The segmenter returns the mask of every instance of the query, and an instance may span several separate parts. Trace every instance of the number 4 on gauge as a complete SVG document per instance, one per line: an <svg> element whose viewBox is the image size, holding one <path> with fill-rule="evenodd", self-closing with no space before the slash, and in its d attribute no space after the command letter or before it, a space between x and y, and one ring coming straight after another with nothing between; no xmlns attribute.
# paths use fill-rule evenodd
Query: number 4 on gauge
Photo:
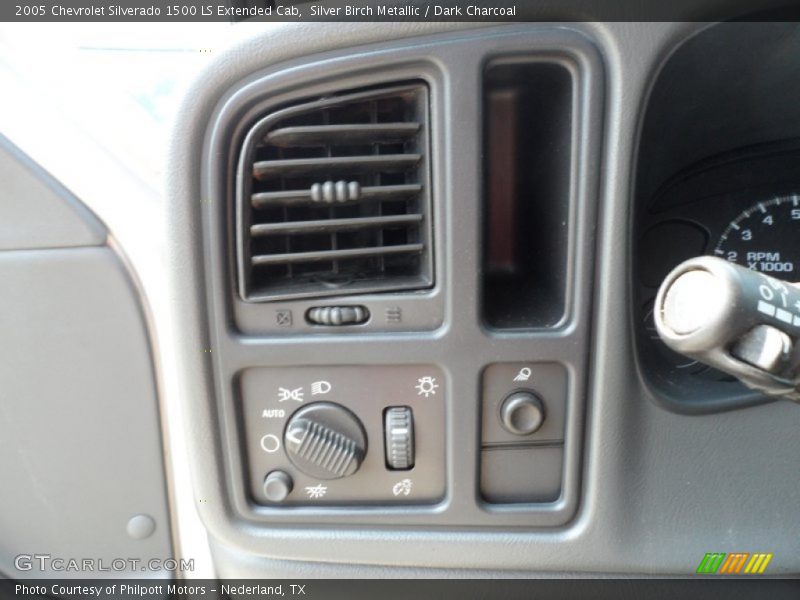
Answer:
<svg viewBox="0 0 800 600"><path fill-rule="evenodd" d="M798 278L797 271L800 266L800 246L793 242L800 237L800 197L791 194L759 202L749 207L730 222L720 237L714 249L714 255L725 257L729 261L763 273L767 273L782 279L793 281Z"/></svg>

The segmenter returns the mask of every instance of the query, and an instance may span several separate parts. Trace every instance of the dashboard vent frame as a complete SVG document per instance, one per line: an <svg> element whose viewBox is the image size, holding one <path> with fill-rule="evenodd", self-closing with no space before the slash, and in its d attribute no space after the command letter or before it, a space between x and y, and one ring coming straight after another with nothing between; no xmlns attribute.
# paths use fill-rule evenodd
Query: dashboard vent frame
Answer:
<svg viewBox="0 0 800 600"><path fill-rule="evenodd" d="M430 148L429 89L421 80L336 94L274 110L251 126L242 145L236 175L236 252L239 294L243 301L258 302L428 289L434 285Z"/></svg>

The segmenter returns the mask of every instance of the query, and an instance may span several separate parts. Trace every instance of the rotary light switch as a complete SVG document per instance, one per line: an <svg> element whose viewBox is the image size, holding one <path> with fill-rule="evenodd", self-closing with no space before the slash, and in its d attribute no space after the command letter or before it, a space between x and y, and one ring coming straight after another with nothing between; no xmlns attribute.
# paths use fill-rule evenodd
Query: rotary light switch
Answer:
<svg viewBox="0 0 800 600"><path fill-rule="evenodd" d="M410 470L414 465L415 456L414 439L414 425L412 409L408 407L389 407L384 414L384 428L386 461L387 467L391 470Z"/></svg>
<svg viewBox="0 0 800 600"><path fill-rule="evenodd" d="M336 479L352 475L359 469L367 450L367 438L362 424L356 416L343 406L330 402L318 402L303 407L294 414L287 425L284 436L284 442L289 458L296 467L309 476L321 479Z"/></svg>

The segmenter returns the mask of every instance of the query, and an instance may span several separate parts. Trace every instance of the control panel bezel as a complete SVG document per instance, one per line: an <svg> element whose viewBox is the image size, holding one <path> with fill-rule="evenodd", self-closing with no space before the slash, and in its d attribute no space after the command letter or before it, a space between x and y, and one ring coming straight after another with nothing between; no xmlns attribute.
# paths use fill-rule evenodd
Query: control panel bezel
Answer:
<svg viewBox="0 0 800 600"><path fill-rule="evenodd" d="M206 350L213 373L221 455L219 483L228 502L227 515L253 526L348 525L479 528L494 527L535 528L565 525L573 516L579 500L583 418L587 379L594 238L600 156L603 86L602 60L594 44L585 35L571 29L546 26L499 28L493 31L456 33L335 52L286 63L258 73L234 86L218 105L205 140L201 207L211 344ZM362 299L355 297L341 298L341 304L364 303L372 312L399 305L414 325L374 331L355 326L320 334L305 330L275 334L259 328L256 314L244 328L240 318L245 304L235 299L235 256L231 251L231 193L228 174L234 170L236 141L247 116L290 100L410 79L423 79L430 88L431 156L436 282L432 290ZM246 479L246 446L239 412L239 374L248 369L305 366L405 366L422 364L436 366L445 381L443 438L445 443L444 494L435 504L266 507L253 503ZM569 194L565 318L555 326L512 330L489 329L481 319L479 285L482 233L481 106L482 71L489 61L506 57L556 63L571 73L573 91L572 185ZM501 503L485 502L480 490L482 372L493 363L555 363L563 366L567 379L561 490L553 501ZM281 307L266 303L271 311Z"/></svg>
<svg viewBox="0 0 800 600"><path fill-rule="evenodd" d="M311 366L280 369L262 368L247 369L239 375L238 395L246 447L246 471L249 493L256 511L273 509L284 510L288 507L307 507L385 505L435 505L445 497L445 426L444 401L448 387L441 370L432 365L373 366ZM293 464L283 441L287 425L299 410L321 402L331 403L346 409L359 420L366 433L366 453L360 468L353 475L334 479L312 477ZM384 414L387 408L406 406L412 410L415 434L415 466L407 470L387 469L384 442ZM296 489L280 504L270 502L261 489L266 475L274 469L289 473ZM406 493L394 493L394 486L408 479L413 487ZM265 450L261 446L261 439L266 436L274 443ZM323 490L320 498L314 489Z"/></svg>

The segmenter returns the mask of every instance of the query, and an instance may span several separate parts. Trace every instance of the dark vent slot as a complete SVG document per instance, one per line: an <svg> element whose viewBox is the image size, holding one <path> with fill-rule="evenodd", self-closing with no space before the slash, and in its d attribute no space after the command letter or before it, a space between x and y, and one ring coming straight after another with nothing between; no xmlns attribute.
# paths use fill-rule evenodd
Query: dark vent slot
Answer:
<svg viewBox="0 0 800 600"><path fill-rule="evenodd" d="M266 137L265 142L274 146L284 148L311 146L321 146L335 144L345 136L350 144L362 143L367 144L381 143L404 142L418 133L420 127L419 123L402 123L379 123L336 125L324 125L287 127L270 132Z"/></svg>
<svg viewBox="0 0 800 600"><path fill-rule="evenodd" d="M331 97L277 111L263 118L248 134L241 156L238 189L240 293L244 299L254 301L417 289L432 286L431 222L428 171L428 105L426 85L413 84Z"/></svg>
<svg viewBox="0 0 800 600"><path fill-rule="evenodd" d="M346 175L379 174L383 172L404 172L413 167L421 160L420 154L399 155L330 157L310 158L283 160L261 161L255 163L253 167L253 176L259 180L269 180L283 177L312 176L318 177L322 176L335 177Z"/></svg>

